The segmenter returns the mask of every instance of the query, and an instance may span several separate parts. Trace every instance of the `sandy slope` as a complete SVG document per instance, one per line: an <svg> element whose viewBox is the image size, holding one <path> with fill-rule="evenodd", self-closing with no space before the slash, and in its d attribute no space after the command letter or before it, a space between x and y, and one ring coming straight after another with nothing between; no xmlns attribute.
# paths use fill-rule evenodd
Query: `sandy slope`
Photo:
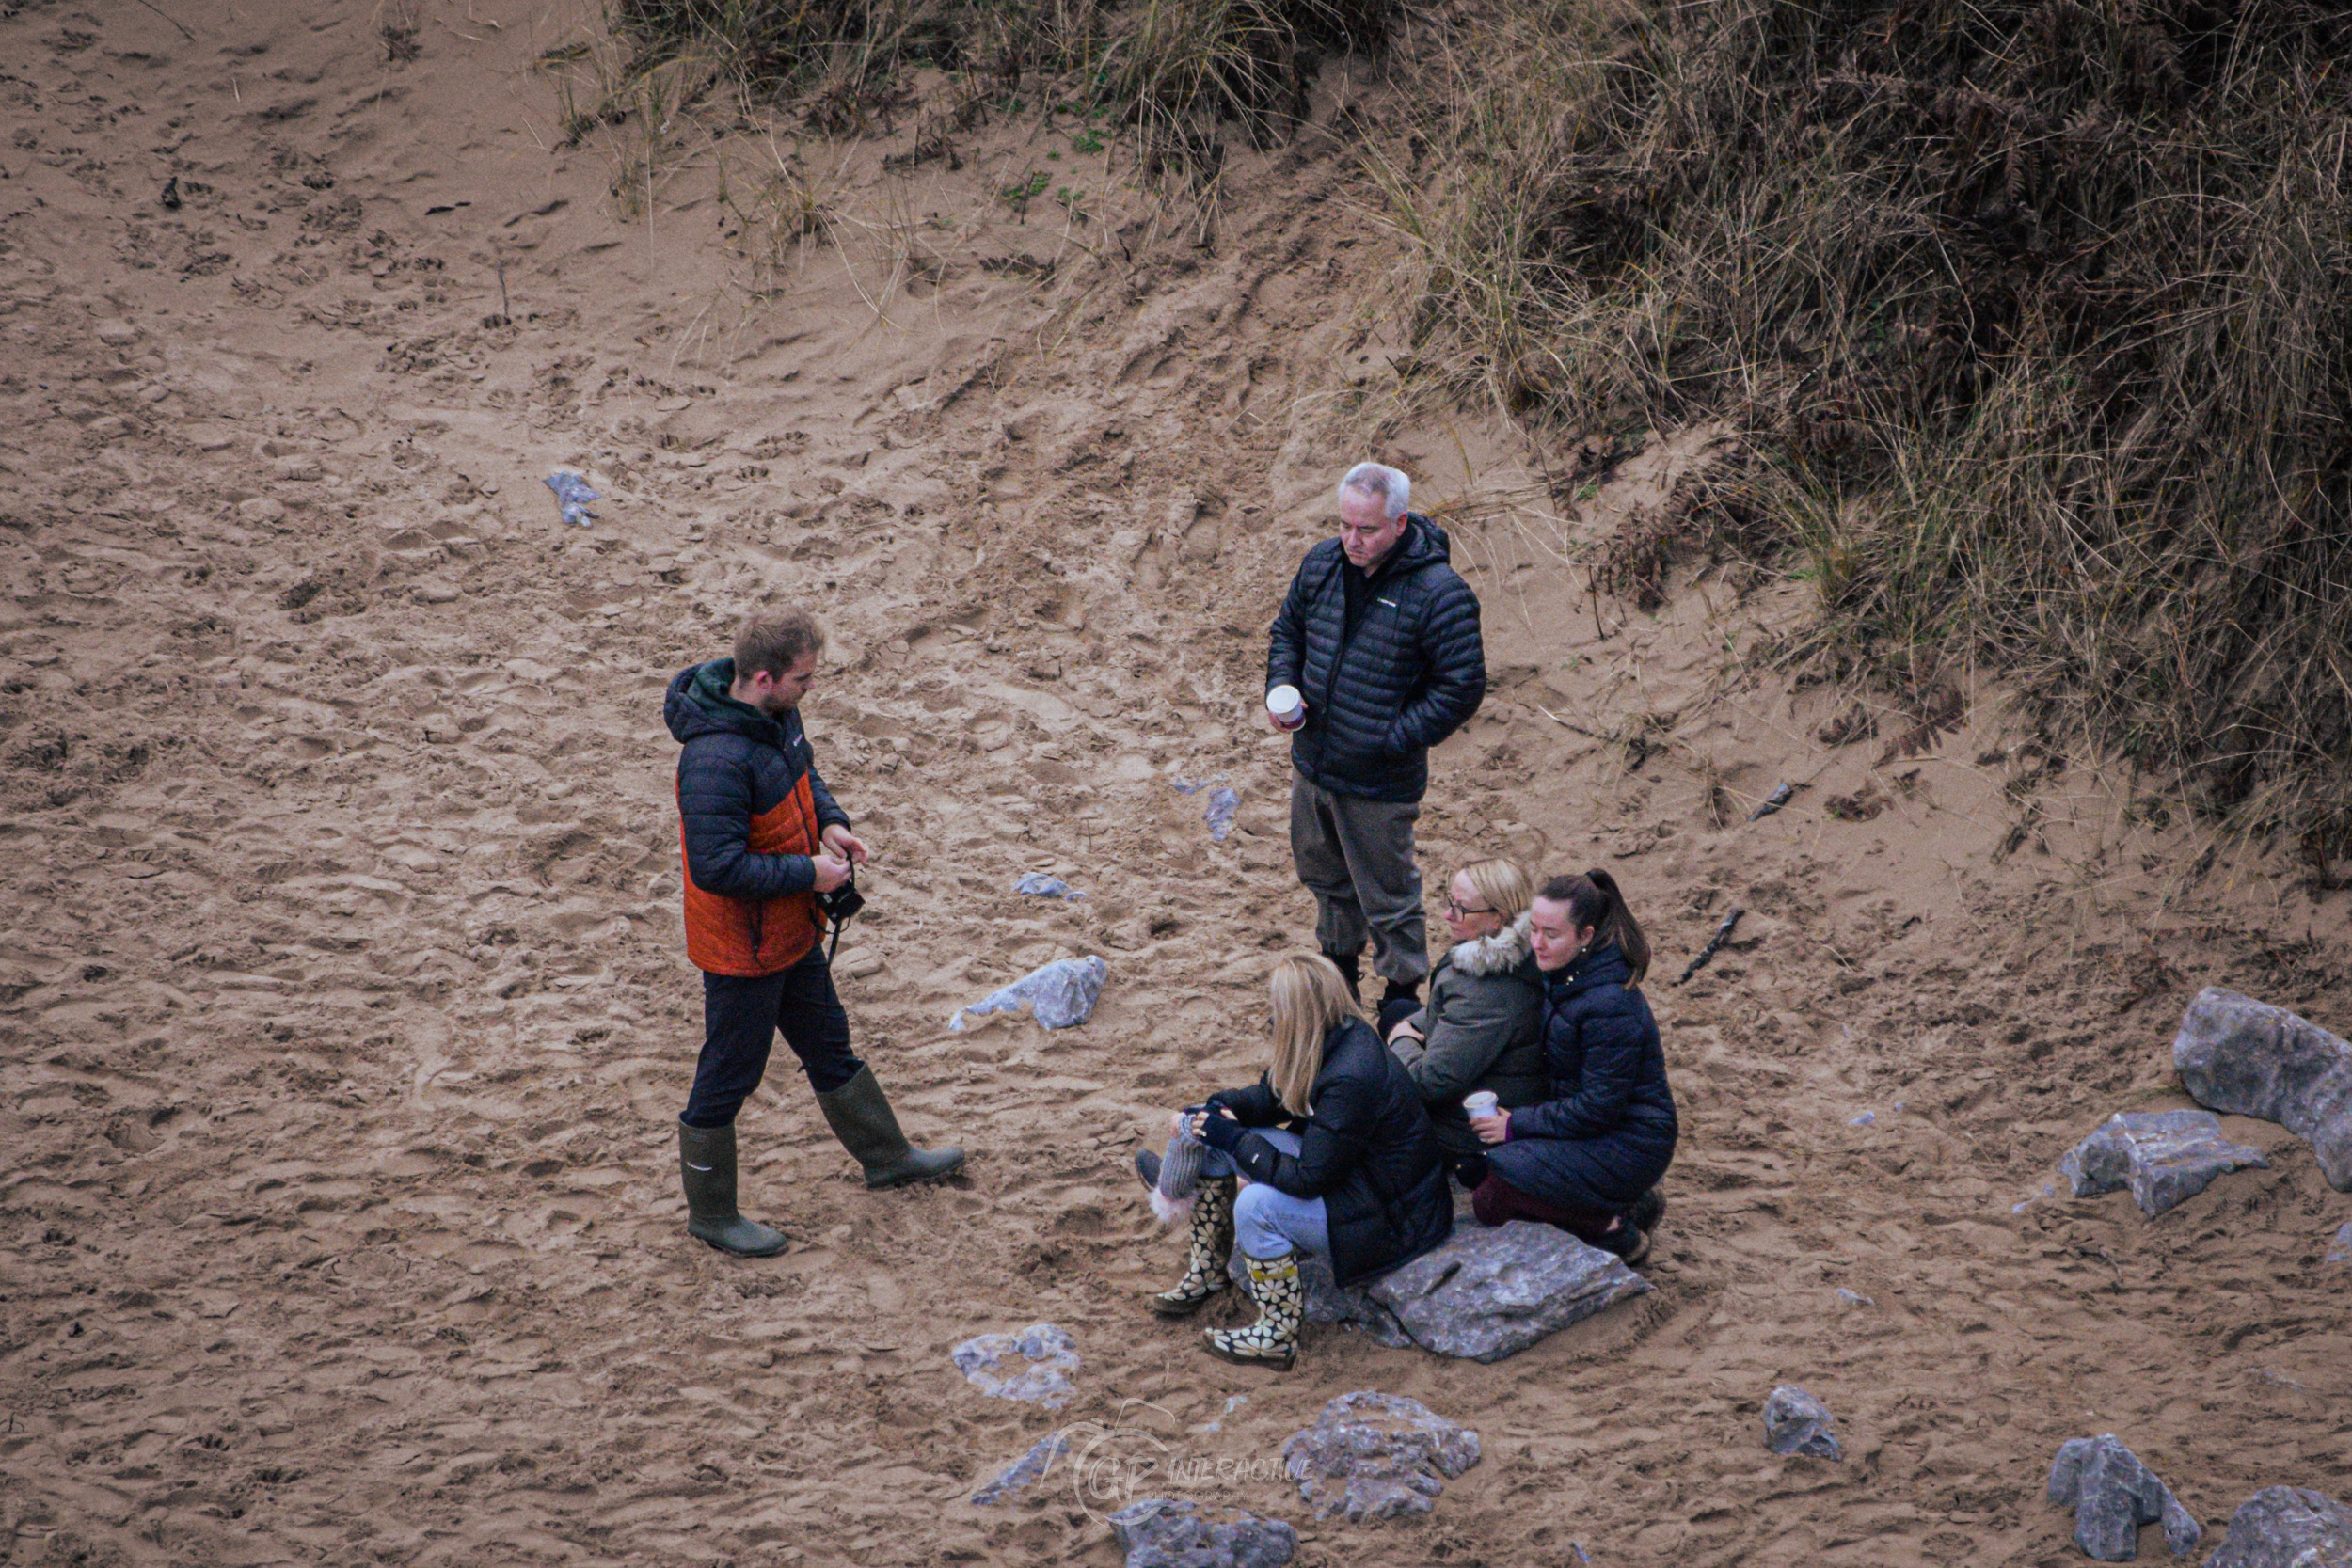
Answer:
<svg viewBox="0 0 2352 1568"><path fill-rule="evenodd" d="M1751 911L1736 946L1689 988L1655 987L1688 1127L1649 1299L1489 1369L1321 1334L1291 1377L1218 1367L1135 1304L1173 1267L1122 1164L1156 1110L1252 1071L1263 967L1310 929L1281 834L1282 749L1251 726L1264 620L1391 381L1370 302L1393 254L1351 182L1343 132L1238 162L1209 220L1119 194L1062 131L1001 119L960 134L960 161L882 173L919 131L805 155L836 215L834 239L754 270L716 187L773 155L756 135L674 148L652 219L616 214L611 153L550 150L553 90L529 61L581 31L515 0L425 0L415 62L389 64L365 5L187 3L140 6L0 8L0 713L8 900L0 937L2 1561L112 1562L1115 1562L1107 1533L1058 1481L1031 1505L974 1511L967 1491L1059 1420L1128 1421L1176 1455L1260 1463L1336 1392L1406 1391L1484 1433L1487 1455L1421 1525L1357 1533L1304 1521L1295 1491L1263 1474L1213 1494L1303 1523L1307 1562L2053 1563L2073 1560L2040 1479L2063 1437L2118 1431L2214 1526L2252 1488L2282 1481L2348 1494L2346 1274L2320 1258L2352 1208L2280 1128L2232 1123L2274 1158L2149 1225L2127 1201L2043 1198L2058 1154L2114 1108L2179 1104L2166 1051L2180 1005L2217 979L2349 1024L2344 898L2303 892L2292 867L2126 823L2126 785L2020 751L1984 692L1968 725L1916 759L1813 738L1849 700L1748 668L1803 587L1686 574L1655 617L1593 599L1556 556L1669 492L1707 436L1659 444L1554 523L1579 478L1475 420L1389 426L1377 449L1422 475L1487 605L1494 695L1437 763L1424 860L1510 850L1554 869L1613 865L1677 969L1734 901ZM973 1150L969 1180L940 1191L866 1195L791 1074L745 1114L746 1192L797 1243L772 1263L731 1262L682 1237L671 1131L697 1040L659 691L754 602L810 601L836 630L840 666L809 715L830 778L881 849L848 987L864 1045L914 1131ZM979 1398L946 1360L959 1338L1049 1318L1079 1338L1081 1398L1058 1418ZM948 1010L1053 955L1101 951L1114 981L1089 1028L944 1033ZM1756 1410L1780 1380L1827 1398L1849 1435L1843 1468L1764 1453ZM570 462L612 498L594 531L564 531L538 479ZM1216 846L1176 778L1238 786L1241 831ZM1036 169L1084 183L1089 221L997 194ZM1006 891L1022 869L1060 872L1093 897L1044 907ZM1888 807L1856 823L1822 810L1875 776ZM1812 787L1755 825L1746 807L1788 778ZM488 327L502 258L516 323Z"/></svg>

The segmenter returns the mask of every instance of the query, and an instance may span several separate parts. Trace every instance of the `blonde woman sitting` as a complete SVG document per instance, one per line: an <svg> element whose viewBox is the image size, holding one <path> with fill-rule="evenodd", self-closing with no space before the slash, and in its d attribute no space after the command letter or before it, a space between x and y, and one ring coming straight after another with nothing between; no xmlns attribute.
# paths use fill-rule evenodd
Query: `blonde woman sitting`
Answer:
<svg viewBox="0 0 2352 1568"><path fill-rule="evenodd" d="M1387 1043L1418 1085L1441 1147L1467 1188L1475 1188L1485 1176L1484 1148L1469 1122L1464 1099L1479 1092L1490 1093L1505 1112L1547 1099L1549 1085L1543 1052L1544 988L1528 935L1534 883L1516 862L1497 858L1466 865L1451 880L1443 915L1454 944L1432 970L1427 1005L1396 1023Z"/></svg>
<svg viewBox="0 0 2352 1568"><path fill-rule="evenodd" d="M1449 1236L1454 1216L1440 1153L1415 1085L1358 1012L1339 970L1327 958L1298 955L1281 958L1271 976L1273 1059L1256 1085L1212 1094L1204 1105L1179 1112L1168 1161L1136 1163L1164 1200L1191 1201L1188 1269L1176 1286L1153 1298L1153 1310L1169 1317L1190 1314L1226 1286L1229 1250L1238 1243L1260 1318L1247 1328L1208 1332L1209 1353L1230 1361L1288 1369L1295 1363L1304 1308L1297 1262L1300 1253L1327 1255L1339 1284L1357 1284L1432 1249Z"/></svg>

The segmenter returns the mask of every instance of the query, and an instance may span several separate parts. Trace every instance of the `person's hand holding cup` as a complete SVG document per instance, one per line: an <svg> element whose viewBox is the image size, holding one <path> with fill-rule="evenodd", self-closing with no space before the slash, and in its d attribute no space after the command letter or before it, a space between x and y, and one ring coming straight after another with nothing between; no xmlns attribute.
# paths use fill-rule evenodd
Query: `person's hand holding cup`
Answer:
<svg viewBox="0 0 2352 1568"><path fill-rule="evenodd" d="M1462 1104L1470 1124L1482 1142L1490 1145L1498 1145L1507 1140L1508 1117L1500 1110L1499 1098L1494 1092L1481 1090L1465 1097Z"/></svg>
<svg viewBox="0 0 2352 1568"><path fill-rule="evenodd" d="M1303 698L1295 687L1284 683L1269 689L1265 700L1268 724L1275 730L1285 733L1295 731L1304 721Z"/></svg>

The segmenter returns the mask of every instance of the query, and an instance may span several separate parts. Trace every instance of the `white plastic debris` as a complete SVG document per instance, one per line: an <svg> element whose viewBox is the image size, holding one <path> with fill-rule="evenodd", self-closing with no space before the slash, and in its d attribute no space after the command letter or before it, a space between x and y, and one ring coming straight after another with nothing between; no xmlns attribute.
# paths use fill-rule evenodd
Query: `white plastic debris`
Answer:
<svg viewBox="0 0 2352 1568"><path fill-rule="evenodd" d="M1084 1024L1092 1013L1107 976L1107 964L1102 957L1091 954L1086 958L1056 959L973 1005L958 1009L947 1023L950 1032L963 1032L971 1021L989 1014L1028 1012L1045 1029L1061 1029Z"/></svg>
<svg viewBox="0 0 2352 1568"><path fill-rule="evenodd" d="M1041 873L1030 873L1023 875L1013 885L1012 891L1017 894L1057 898L1069 901L1085 900L1089 895L1072 887L1060 879Z"/></svg>

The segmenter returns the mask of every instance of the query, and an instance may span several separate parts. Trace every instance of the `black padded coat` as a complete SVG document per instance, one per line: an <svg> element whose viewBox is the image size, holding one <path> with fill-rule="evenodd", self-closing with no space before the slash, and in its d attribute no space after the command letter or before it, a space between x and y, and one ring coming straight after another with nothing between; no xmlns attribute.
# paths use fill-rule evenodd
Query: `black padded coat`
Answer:
<svg viewBox="0 0 2352 1568"><path fill-rule="evenodd" d="M1488 1150L1492 1171L1531 1196L1556 1203L1612 1211L1630 1205L1665 1174L1678 1140L1678 1118L1666 1073L1660 1033L1645 996L1629 984L1630 969L1618 947L1610 943L1546 978L1544 1047L1549 1087L1548 1099L1509 1112L1508 1141Z"/></svg>
<svg viewBox="0 0 2352 1568"><path fill-rule="evenodd" d="M1304 778L1335 794L1385 801L1419 801L1427 786L1426 752L1476 714L1486 689L1486 673L1478 598L1449 564L1449 542L1442 529L1419 514L1409 514L1403 536L1371 574L1363 609L1351 635L1347 625L1346 558L1339 539L1326 540L1308 550L1271 627L1266 689L1289 683L1303 694L1307 720L1293 737L1293 762Z"/></svg>
<svg viewBox="0 0 2352 1568"><path fill-rule="evenodd" d="M1265 1078L1248 1089L1221 1091L1209 1099L1211 1110L1227 1109L1247 1127L1289 1125L1302 1135L1298 1156L1282 1155L1266 1139L1245 1135L1232 1155L1242 1174L1291 1196L1325 1198L1334 1273L1341 1285L1356 1283L1416 1258L1443 1243L1451 1233L1453 1210L1445 1168L1415 1084L1363 1021L1350 1017L1327 1036L1323 1064L1310 1094L1311 1116L1290 1117Z"/></svg>

